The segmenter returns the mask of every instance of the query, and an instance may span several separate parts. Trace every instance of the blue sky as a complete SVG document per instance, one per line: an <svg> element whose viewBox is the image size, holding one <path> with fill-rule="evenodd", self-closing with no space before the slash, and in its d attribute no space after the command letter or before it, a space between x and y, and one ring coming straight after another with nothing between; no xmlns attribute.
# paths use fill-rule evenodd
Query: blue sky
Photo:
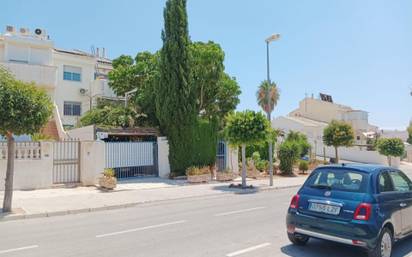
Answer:
<svg viewBox="0 0 412 257"><path fill-rule="evenodd" d="M331 94L336 102L344 104L370 112L370 122L384 128L405 128L412 115L412 97L408 94L412 86L412 8L412 1L404 0L292 0L288 1L262 0L247 1L231 0L188 0L188 8L190 36L193 41L214 41L221 44L226 53L226 71L237 78L242 90L241 102L237 109L259 109L254 96L258 85L266 76L266 56L264 39L272 33L281 33L282 39L271 44L271 76L281 89L281 98L273 115L283 115L295 108L304 96L323 92ZM0 26L12 25L33 28L40 27L46 29L59 48L90 50L91 46L106 47L109 57L114 58L122 54L135 54L143 50L156 51L162 44L160 36L163 23L163 9L165 0L72 0L68 1L50 0L2 0L2 11L0 17Z"/></svg>

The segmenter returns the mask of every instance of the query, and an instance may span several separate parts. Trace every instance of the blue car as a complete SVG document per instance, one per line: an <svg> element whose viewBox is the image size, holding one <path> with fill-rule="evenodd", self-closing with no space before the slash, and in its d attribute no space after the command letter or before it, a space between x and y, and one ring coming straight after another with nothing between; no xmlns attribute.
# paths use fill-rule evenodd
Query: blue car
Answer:
<svg viewBox="0 0 412 257"><path fill-rule="evenodd" d="M297 194L292 197L287 216L287 234L290 241L297 245L305 245L311 237L364 248L368 253L370 257L390 257L392 253L393 243L412 234L412 182L402 171L388 167L373 165L359 165L346 164L319 167L313 171Z"/></svg>

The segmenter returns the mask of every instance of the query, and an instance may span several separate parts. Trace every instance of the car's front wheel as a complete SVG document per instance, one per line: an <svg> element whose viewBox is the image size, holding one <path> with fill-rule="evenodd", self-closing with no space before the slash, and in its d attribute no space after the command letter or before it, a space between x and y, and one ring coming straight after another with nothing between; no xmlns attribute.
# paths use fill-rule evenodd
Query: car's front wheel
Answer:
<svg viewBox="0 0 412 257"><path fill-rule="evenodd" d="M309 238L308 236L297 234L292 234L288 233L288 237L291 242L295 245L304 246L308 242Z"/></svg>
<svg viewBox="0 0 412 257"><path fill-rule="evenodd" d="M392 253L393 243L394 242L392 233L388 228L384 228L381 233L379 239L375 248L369 251L369 257L391 257Z"/></svg>

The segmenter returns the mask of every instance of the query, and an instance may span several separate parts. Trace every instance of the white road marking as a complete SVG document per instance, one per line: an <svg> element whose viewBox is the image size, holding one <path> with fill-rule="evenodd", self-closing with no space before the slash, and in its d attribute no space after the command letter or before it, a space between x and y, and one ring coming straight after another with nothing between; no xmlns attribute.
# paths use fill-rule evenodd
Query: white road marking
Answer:
<svg viewBox="0 0 412 257"><path fill-rule="evenodd" d="M271 245L270 243L264 243L262 244L250 247L245 249L230 253L225 256L230 257L236 256L249 252Z"/></svg>
<svg viewBox="0 0 412 257"><path fill-rule="evenodd" d="M252 208L246 209L234 211L221 213L220 213L213 215L217 217L220 216L225 216L229 215L242 213L247 212L258 210L266 208L267 207L256 207Z"/></svg>
<svg viewBox="0 0 412 257"><path fill-rule="evenodd" d="M134 232L140 231L157 228L173 225L184 223L187 221L185 220L179 220L181 221L177 221L166 223L165 223L154 225L143 227L132 229L121 231L110 233L98 235L96 235L96 238L100 238L105 237L117 235Z"/></svg>
<svg viewBox="0 0 412 257"><path fill-rule="evenodd" d="M25 250L37 248L40 246L36 245L29 245L31 246L19 247L21 248L16 248L5 250L0 250L0 254L10 253L13 252Z"/></svg>

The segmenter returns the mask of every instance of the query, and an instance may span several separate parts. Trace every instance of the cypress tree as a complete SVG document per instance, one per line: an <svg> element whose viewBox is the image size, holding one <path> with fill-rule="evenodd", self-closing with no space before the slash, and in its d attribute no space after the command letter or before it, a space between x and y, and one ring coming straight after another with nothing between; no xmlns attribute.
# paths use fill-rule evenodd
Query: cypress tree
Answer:
<svg viewBox="0 0 412 257"><path fill-rule="evenodd" d="M168 137L169 143L169 159L172 171L178 174L184 174L186 168L192 164L193 144L193 130L196 123L196 100L191 81L190 58L189 46L190 44L186 7L186 0L167 0L164 12L164 27L162 34L163 46L160 53L160 79L156 89L157 93L156 102L156 115L159 121L162 132Z"/></svg>

